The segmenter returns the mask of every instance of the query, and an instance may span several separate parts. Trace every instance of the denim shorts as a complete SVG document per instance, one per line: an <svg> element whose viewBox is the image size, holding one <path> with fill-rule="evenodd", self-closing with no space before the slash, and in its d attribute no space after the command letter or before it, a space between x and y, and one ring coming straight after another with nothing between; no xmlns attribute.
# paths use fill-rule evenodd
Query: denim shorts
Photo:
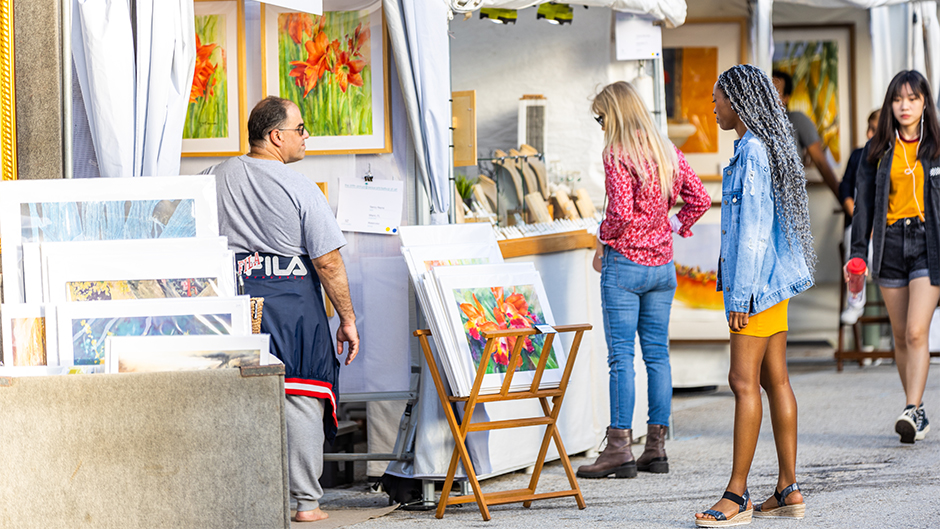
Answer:
<svg viewBox="0 0 940 529"><path fill-rule="evenodd" d="M901 219L886 227L883 253L879 277L877 282L880 286L890 288L898 288L907 286L911 280L929 275L927 259L926 234L923 222L917 217Z"/></svg>

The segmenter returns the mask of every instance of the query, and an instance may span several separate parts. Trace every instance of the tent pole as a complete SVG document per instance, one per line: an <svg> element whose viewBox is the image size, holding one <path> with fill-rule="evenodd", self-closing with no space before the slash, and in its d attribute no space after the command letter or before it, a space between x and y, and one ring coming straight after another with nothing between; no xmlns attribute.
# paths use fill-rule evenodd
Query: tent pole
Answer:
<svg viewBox="0 0 940 529"><path fill-rule="evenodd" d="M73 88L72 63L72 47L71 43L72 35L72 0L60 0L61 22L61 67L62 89L61 93L62 123L62 136L63 178L71 179L74 173L73 164L73 130L72 107Z"/></svg>

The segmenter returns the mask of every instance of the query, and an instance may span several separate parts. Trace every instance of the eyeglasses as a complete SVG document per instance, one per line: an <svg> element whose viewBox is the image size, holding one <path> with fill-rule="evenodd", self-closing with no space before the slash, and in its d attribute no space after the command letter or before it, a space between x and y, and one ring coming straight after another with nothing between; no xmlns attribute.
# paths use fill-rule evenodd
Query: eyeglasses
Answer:
<svg viewBox="0 0 940 529"><path fill-rule="evenodd" d="M303 136L305 132L305 126L304 124L300 124L297 128L286 128L288 129L280 128L274 130L285 131L295 131L298 135Z"/></svg>
<svg viewBox="0 0 940 529"><path fill-rule="evenodd" d="M602 116L595 116L594 118L603 129L604 126L604 117Z"/></svg>

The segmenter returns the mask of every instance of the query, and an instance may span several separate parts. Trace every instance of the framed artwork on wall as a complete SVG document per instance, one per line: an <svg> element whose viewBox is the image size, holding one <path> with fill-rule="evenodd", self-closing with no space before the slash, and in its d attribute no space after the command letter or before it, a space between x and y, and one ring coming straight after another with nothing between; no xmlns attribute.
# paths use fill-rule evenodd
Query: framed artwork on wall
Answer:
<svg viewBox="0 0 940 529"><path fill-rule="evenodd" d="M663 30L663 48L668 134L673 143L682 150L691 166L704 181L720 181L721 168L727 164L733 153L734 132L720 130L713 114L712 91L719 74L734 65L746 62L746 18L734 18L696 19L692 18L681 27Z"/></svg>
<svg viewBox="0 0 940 529"><path fill-rule="evenodd" d="M788 109L806 114L816 126L824 148L840 169L844 168L855 141L854 117L855 96L850 81L854 71L854 25L803 26L777 26L773 28L774 50L772 64L774 69L785 71L793 77L793 91L789 100ZM812 165L807 165L807 178L812 181L821 181L817 171L809 170Z"/></svg>
<svg viewBox="0 0 940 529"><path fill-rule="evenodd" d="M196 60L194 76L183 133L182 156L232 156L247 152L246 70L243 2L239 0L195 0Z"/></svg>
<svg viewBox="0 0 940 529"><path fill-rule="evenodd" d="M263 4L261 9L262 87L263 96L274 95L293 101L300 108L309 137L306 141L307 154L358 154L391 152L388 54L381 0L362 9L350 11L325 1L322 17Z"/></svg>

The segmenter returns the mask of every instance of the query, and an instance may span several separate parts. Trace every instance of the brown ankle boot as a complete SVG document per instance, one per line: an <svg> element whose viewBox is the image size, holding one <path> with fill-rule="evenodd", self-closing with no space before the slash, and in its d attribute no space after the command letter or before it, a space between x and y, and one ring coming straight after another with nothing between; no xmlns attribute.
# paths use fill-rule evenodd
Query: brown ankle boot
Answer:
<svg viewBox="0 0 940 529"><path fill-rule="evenodd" d="M592 465L581 465L577 472L577 476L583 478L603 478L613 474L617 478L634 478L637 474L637 467L631 450L632 440L632 429L618 429L607 427L607 444L605 448Z"/></svg>
<svg viewBox="0 0 940 529"><path fill-rule="evenodd" d="M637 470L646 472L657 473L668 473L668 459L664 447L664 441L667 429L667 426L649 424L647 433L645 449L643 453L636 462L637 466Z"/></svg>

